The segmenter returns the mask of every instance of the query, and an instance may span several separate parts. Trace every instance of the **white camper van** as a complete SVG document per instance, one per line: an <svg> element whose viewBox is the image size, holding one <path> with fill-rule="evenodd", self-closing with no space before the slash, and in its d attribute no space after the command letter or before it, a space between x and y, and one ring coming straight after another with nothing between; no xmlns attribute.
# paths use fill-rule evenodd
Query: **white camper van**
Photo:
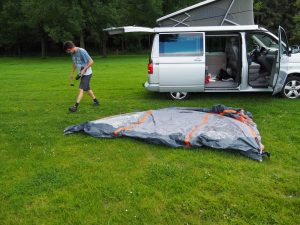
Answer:
<svg viewBox="0 0 300 225"><path fill-rule="evenodd" d="M185 99L191 92L270 92L274 94L281 93L285 98L295 99L300 96L300 53L293 54L289 48L287 38L284 29L279 26L278 33L278 37L267 30L256 25L240 25L238 26L215 26L193 27L166 27L148 28L131 26L105 29L111 34L116 34L125 32L149 32L154 33L154 38L148 66L148 81L145 82L144 86L148 91L164 92L168 92L173 99Z"/></svg>

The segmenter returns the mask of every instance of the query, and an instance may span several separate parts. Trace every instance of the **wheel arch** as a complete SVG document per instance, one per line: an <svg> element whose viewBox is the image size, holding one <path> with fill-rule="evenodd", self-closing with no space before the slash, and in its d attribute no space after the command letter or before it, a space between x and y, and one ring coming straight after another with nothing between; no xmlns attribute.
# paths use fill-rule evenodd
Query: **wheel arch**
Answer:
<svg viewBox="0 0 300 225"><path fill-rule="evenodd" d="M290 77L299 77L300 79L300 73L295 72L293 73L289 73L286 79L286 80Z"/></svg>

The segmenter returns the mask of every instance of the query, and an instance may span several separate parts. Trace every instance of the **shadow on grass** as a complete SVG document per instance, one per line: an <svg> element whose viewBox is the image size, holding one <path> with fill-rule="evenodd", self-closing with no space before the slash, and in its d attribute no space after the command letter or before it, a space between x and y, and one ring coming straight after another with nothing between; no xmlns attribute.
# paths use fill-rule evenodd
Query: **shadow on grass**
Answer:
<svg viewBox="0 0 300 225"><path fill-rule="evenodd" d="M147 100L158 100L165 101L167 100L175 102L182 102L194 100L210 100L214 99L227 100L247 100L264 101L268 101L277 99L281 99L279 95L274 96L270 93L248 93L224 93L220 92L216 93L192 93L189 98L188 98L184 100L173 100L169 97L168 93L150 92L145 92L144 94L139 97L141 97Z"/></svg>
<svg viewBox="0 0 300 225"><path fill-rule="evenodd" d="M124 141L125 138L128 141L133 145L138 145L143 147L144 146L147 150L148 151L153 151L159 154L163 153L164 154L167 152L171 152L173 153L178 151L183 153L196 154L210 155L210 157L215 158L223 157L229 159L237 159L235 158L244 159L249 159L247 160L256 161L242 154L239 150L229 149L221 149L211 148L206 146L200 147L192 147L188 148L183 146L181 147L176 147L178 148L167 146L162 144L152 143L141 139L128 137L120 137L113 140L118 141Z"/></svg>
<svg viewBox="0 0 300 225"><path fill-rule="evenodd" d="M274 98L271 93L244 93L223 93L219 92L221 93L194 93L191 95L191 99L212 99L210 98L225 99L229 100L232 99L249 99L262 100L264 101L269 100ZM274 97L277 98L277 96Z"/></svg>
<svg viewBox="0 0 300 225"><path fill-rule="evenodd" d="M183 146L181 147L172 147L162 144L152 143L146 140L130 137L120 137L109 139L111 138L104 138L94 137L82 132L71 134L81 138L81 140L91 141L95 138L99 140L106 140L118 145L122 145L124 151L130 150L132 146L137 145L141 147L141 149L155 153L161 154L165 154L167 152L174 153L179 152L193 154L201 154L205 155L209 154L211 157L215 158L224 157L228 159L234 159L238 158L243 159L248 159L252 161L250 158L242 154L239 150L229 149L221 149L211 148L206 146L200 147L190 147L188 148ZM130 143L130 145L124 144L124 142ZM130 149L126 149L125 146L129 146Z"/></svg>

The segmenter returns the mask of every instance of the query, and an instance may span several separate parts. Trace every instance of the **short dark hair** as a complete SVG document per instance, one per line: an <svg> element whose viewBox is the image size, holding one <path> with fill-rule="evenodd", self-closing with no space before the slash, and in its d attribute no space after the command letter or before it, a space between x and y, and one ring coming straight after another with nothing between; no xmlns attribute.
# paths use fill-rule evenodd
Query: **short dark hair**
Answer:
<svg viewBox="0 0 300 225"><path fill-rule="evenodd" d="M64 51L65 51L74 47L75 47L75 44L71 41L66 41L65 43L64 41L63 47Z"/></svg>

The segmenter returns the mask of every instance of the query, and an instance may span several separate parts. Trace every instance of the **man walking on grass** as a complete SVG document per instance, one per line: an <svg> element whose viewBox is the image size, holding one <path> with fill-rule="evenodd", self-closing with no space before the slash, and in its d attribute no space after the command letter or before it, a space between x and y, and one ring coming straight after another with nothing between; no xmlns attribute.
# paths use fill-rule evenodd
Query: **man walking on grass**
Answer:
<svg viewBox="0 0 300 225"><path fill-rule="evenodd" d="M85 90L88 94L93 100L93 105L98 107L99 103L99 102L96 98L93 92L90 88L90 80L92 76L92 71L91 66L94 62L86 50L82 48L76 47L74 43L72 41L68 41L64 43L64 49L67 53L71 54L72 60L73 61L72 68L70 76L70 81L72 82L75 69L77 68L78 73L79 75L78 79L80 78L79 92L77 98L75 105L70 107L69 110L71 112L76 112L80 102L83 96Z"/></svg>

